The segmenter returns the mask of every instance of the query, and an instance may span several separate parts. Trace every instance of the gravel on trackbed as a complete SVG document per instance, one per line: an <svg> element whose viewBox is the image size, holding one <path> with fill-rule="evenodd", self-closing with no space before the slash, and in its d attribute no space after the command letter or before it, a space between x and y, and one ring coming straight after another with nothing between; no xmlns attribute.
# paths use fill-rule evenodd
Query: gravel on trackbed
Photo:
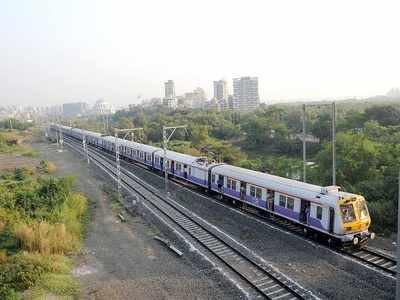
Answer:
<svg viewBox="0 0 400 300"><path fill-rule="evenodd" d="M213 201L201 194L194 193L187 189L170 181L169 187L172 197L187 208L232 236L252 250L282 272L306 288L310 289L321 298L334 299L395 299L395 280L375 270L366 267L350 259L336 253L311 241L306 241L294 235L285 233L263 222L258 221L244 214ZM159 189L164 189L164 182L162 178L138 166L129 166L132 171L138 176Z"/></svg>
<svg viewBox="0 0 400 300"><path fill-rule="evenodd" d="M181 258L154 239L155 234L165 237L171 237L162 226L156 222L150 224L148 219L139 214L132 215L125 213L126 222L122 224L112 211L109 200L102 190L102 186L107 182L111 188L112 182L99 169L93 166L88 168L84 160L65 147L63 153L57 152L55 144L37 143L33 146L40 151L40 159L46 159L55 163L57 167L56 175L62 176L71 175L76 177L76 190L82 192L90 199L91 207L91 219L84 242L82 253L74 258L76 266L74 272L81 285L81 292L79 299L205 299L244 299L243 293L224 277L211 265L203 261L197 253L188 251L184 248L185 244L175 240L177 247L185 251Z"/></svg>

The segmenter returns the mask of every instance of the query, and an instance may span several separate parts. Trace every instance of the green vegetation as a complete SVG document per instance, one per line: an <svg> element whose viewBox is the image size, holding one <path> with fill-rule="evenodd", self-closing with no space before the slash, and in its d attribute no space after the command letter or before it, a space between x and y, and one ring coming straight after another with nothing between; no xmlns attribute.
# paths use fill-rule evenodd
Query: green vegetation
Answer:
<svg viewBox="0 0 400 300"><path fill-rule="evenodd" d="M11 129L18 130L26 130L31 127L35 125L34 124L33 122L26 122L11 118L9 119L7 119L0 121L0 129L8 129L13 130Z"/></svg>
<svg viewBox="0 0 400 300"><path fill-rule="evenodd" d="M87 214L87 205L85 197L80 194L72 192L73 178L67 177L59 179L42 175L50 173L54 165L42 160L36 173L25 168L17 169L13 172L8 172L0 174L0 299L42 299L51 294L55 298L71 298L78 293L79 287L76 281L72 278L71 271L72 266L70 260L66 255L74 254L79 250L83 230L82 223Z"/></svg>
<svg viewBox="0 0 400 300"><path fill-rule="evenodd" d="M28 145L22 142L31 135L28 133L23 133L19 131L14 130L12 131L0 131L0 154L21 154L28 157L38 157L38 152Z"/></svg>
<svg viewBox="0 0 400 300"><path fill-rule="evenodd" d="M187 110L167 111L161 107L147 108L139 108L135 111L119 111L111 117L111 126L122 128L144 127L144 134L138 141L161 146L162 126L188 124L188 134L181 130L175 132L173 140L169 143L168 148L187 154L206 156L215 160L294 179L301 180L302 172L302 144L301 140L302 124L302 108L300 104L263 105L255 111L248 113ZM337 102L337 140L336 144L337 158L337 183L346 191L361 194L368 200L374 231L388 233L396 231L397 199L397 173L400 167L400 101L384 101L367 99L362 101L350 100ZM327 106L308 106L307 111L307 120L306 125L308 134L312 134L315 140L307 144L307 160L313 163L307 170L307 182L325 186L331 184L332 147L331 140L331 108ZM101 128L101 120L98 118L96 127ZM92 120L89 127L95 127L96 120ZM85 128L85 121L79 124Z"/></svg>

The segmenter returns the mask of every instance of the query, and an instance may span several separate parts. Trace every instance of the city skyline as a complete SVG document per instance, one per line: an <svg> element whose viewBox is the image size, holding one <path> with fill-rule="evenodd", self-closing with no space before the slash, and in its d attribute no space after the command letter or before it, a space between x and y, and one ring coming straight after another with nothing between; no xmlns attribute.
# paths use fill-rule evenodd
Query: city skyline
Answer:
<svg viewBox="0 0 400 300"><path fill-rule="evenodd" d="M163 96L163 82L171 78L176 82L176 95L182 95L200 86L209 95L213 95L213 80L226 79L231 87L232 78L244 76L258 76L260 101L274 102L301 99L338 99L350 97L365 97L386 94L389 90L400 86L400 79L398 75L400 42L395 38L399 24L397 16L399 5L396 1L373 2L365 1L337 1L330 3L315 1L296 2L286 1L250 1L243 3L222 0L217 3L208 0L192 5L173 0L167 2L161 1L140 2L134 1L115 5L110 1L85 2L6 1L1 4L0 17L0 36L2 43L0 53L1 105L23 104L29 106L61 104L68 101L94 101L101 98L118 106L139 103L138 94L142 99Z"/></svg>

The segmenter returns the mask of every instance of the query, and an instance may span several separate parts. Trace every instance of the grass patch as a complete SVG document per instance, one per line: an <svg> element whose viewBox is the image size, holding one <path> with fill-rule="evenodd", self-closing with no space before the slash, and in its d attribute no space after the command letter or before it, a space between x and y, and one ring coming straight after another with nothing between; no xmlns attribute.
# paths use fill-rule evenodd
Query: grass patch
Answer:
<svg viewBox="0 0 400 300"><path fill-rule="evenodd" d="M42 161L36 173L30 170L22 168L14 171L0 174L0 299L8 300L13 299L73 299L79 293L79 285L72 276L72 263L68 255L76 253L80 250L83 231L83 220L87 215L87 199L81 194L72 192L73 178L62 178L56 179L47 175L56 169L50 162Z"/></svg>

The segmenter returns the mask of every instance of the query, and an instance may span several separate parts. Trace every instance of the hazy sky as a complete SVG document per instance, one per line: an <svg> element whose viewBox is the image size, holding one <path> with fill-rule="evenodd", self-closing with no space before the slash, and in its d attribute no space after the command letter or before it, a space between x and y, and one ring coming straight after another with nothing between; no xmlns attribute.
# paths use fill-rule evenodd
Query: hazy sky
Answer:
<svg viewBox="0 0 400 300"><path fill-rule="evenodd" d="M58 104L68 101L93 101L103 98L115 104L135 103L139 94L146 98L160 96L163 92L163 81L174 79L178 95L199 86L204 88L208 96L212 96L212 80L227 78L231 88L231 78L248 75L259 77L261 100L363 96L386 93L391 87L400 86L400 1L308 0L280 1L252 0L239 1L229 0L142 0L138 1L62 0L43 1L0 0L0 105L17 104L37 105Z"/></svg>

